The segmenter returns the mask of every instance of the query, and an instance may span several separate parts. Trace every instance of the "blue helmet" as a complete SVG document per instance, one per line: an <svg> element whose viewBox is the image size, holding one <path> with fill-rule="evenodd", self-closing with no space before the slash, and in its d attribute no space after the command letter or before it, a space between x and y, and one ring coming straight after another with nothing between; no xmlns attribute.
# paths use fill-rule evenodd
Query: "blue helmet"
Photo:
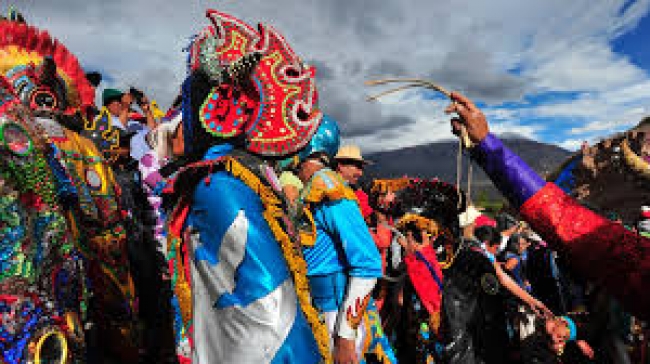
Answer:
<svg viewBox="0 0 650 364"><path fill-rule="evenodd" d="M298 154L298 163L302 162L315 153L324 153L331 159L338 151L340 143L340 131L337 122L332 118L324 114L322 120L317 130L309 142Z"/></svg>

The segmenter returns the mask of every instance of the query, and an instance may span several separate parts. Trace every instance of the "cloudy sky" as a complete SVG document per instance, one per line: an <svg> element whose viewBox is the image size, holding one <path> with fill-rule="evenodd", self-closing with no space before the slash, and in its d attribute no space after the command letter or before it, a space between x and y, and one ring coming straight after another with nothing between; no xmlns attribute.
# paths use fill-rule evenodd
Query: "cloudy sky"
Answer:
<svg viewBox="0 0 650 364"><path fill-rule="evenodd" d="M232 0L210 1L188 0L37 0L13 0L31 24L47 29L77 55L85 69L102 71L106 80L104 86L139 86L166 108L185 75L185 55L182 51L191 36L209 23L204 14L207 7L228 12L252 24L260 22L272 25L282 32L302 58L317 66L321 108L340 122L346 141L359 143L367 150L384 150L452 138L443 110L446 101L428 92L414 91L387 98L378 103L365 102L365 97L378 91L363 85L366 79L390 76L424 77L451 89L465 92L482 105L496 132L510 132L573 149L583 140L594 140L633 125L650 112L650 0L489 0ZM7 8L9 0L0 0L0 4Z"/></svg>

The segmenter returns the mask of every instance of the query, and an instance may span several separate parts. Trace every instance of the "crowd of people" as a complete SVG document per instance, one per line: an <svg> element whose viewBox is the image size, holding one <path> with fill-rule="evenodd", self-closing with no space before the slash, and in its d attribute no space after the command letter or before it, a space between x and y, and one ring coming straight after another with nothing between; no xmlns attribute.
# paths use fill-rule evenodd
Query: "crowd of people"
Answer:
<svg viewBox="0 0 650 364"><path fill-rule="evenodd" d="M650 277L649 240L611 214L606 218L583 206L537 174L490 132L484 114L464 95L451 93L452 130L472 140L465 153L482 167L507 200L500 211L486 211L456 185L436 179L408 177L367 181L362 177L368 163L358 145L341 145L338 122L318 109L313 67L304 64L275 29L261 25L258 31L230 15L211 10L207 14L212 24L194 37L188 49L188 75L170 109L162 114L142 91L103 88L101 109L93 101L102 77L83 72L72 54L47 34L31 26L15 11L0 21L0 164L0 228L0 353L2 362L177 363L649 363L647 332L650 298L644 283ZM648 213L644 207L639 225L644 232Z"/></svg>

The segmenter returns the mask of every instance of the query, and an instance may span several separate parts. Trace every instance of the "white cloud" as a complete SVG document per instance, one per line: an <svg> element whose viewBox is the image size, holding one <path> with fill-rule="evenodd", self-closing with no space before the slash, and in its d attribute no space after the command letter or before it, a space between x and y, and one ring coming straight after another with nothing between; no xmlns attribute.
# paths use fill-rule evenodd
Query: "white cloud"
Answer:
<svg viewBox="0 0 650 364"><path fill-rule="evenodd" d="M172 1L129 0L96 1L60 0L48 2L29 1L22 10L32 24L46 28L80 57L82 64L103 70L116 80L114 84L123 87L131 84L142 87L165 105L171 101L185 73L183 48L189 36L209 24L203 13L209 6L228 12L252 24L263 22L272 24L284 34L299 55L328 69L319 82L322 108L328 113L334 114L354 140L368 149L395 148L452 137L446 117L442 112L445 102L424 100L416 93L377 105L366 103L363 98L372 91L362 84L368 78L395 74L430 78L492 105L485 111L495 123L493 130L513 131L532 137L541 136L542 127L523 127L521 118L548 117L575 119L586 125L574 127L576 133L587 132L587 123L617 120L621 122L611 128L626 126L638 115L627 110L640 108L649 109L650 81L647 73L631 63L627 58L612 51L611 40L633 28L648 11L650 0L627 1L559 0L528 1L508 0L476 1L413 0L397 1L356 0L276 0ZM525 104L521 97L547 91L580 91L586 93L575 101L556 102L538 106ZM515 107L500 107L504 101L520 103ZM403 120L405 125L393 125L393 120Z"/></svg>
<svg viewBox="0 0 650 364"><path fill-rule="evenodd" d="M568 139L559 144L559 146L570 151L577 151L580 147L582 144L584 140L582 139Z"/></svg>

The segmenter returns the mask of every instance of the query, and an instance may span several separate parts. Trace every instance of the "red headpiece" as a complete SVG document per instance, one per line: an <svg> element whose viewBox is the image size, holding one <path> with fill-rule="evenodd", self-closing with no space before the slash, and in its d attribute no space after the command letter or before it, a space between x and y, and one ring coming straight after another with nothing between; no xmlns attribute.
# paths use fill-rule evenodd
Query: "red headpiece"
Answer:
<svg viewBox="0 0 650 364"><path fill-rule="evenodd" d="M244 136L247 149L258 154L268 156L281 156L296 152L308 142L318 127L323 114L316 108L317 94L314 78L315 68L303 64L279 33L270 26L259 25L257 30L229 15L208 9L207 15L214 24L203 30L193 44L190 51L190 67L192 71L202 69L210 78L213 84L211 91L197 112L201 127L211 135L221 138Z"/></svg>
<svg viewBox="0 0 650 364"><path fill-rule="evenodd" d="M12 84L16 92L23 101L33 107L37 104L46 105L50 108L70 113L80 109L84 111L89 107L94 105L94 89L87 79L75 56L68 51L59 41L51 37L47 31L43 31L23 23L7 20L0 20L0 51L2 55L0 62L0 74L5 75Z"/></svg>

